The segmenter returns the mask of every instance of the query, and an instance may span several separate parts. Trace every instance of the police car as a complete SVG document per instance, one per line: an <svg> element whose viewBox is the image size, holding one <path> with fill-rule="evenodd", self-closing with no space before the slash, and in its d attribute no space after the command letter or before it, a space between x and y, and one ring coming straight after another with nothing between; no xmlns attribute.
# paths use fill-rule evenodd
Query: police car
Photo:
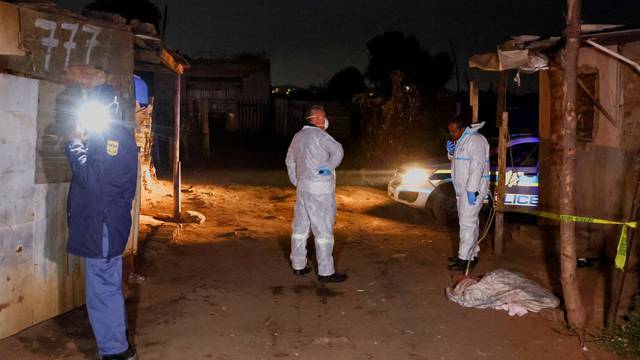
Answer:
<svg viewBox="0 0 640 360"><path fill-rule="evenodd" d="M456 199L451 177L451 162L431 162L407 164L398 170L388 185L388 195L396 201L415 208L425 208L433 213L437 220L444 221L456 216ZM505 206L536 208L538 204L538 160L539 138L534 135L513 135L508 145L507 156L506 189ZM497 178L497 150L492 146L491 160L491 184L494 189Z"/></svg>

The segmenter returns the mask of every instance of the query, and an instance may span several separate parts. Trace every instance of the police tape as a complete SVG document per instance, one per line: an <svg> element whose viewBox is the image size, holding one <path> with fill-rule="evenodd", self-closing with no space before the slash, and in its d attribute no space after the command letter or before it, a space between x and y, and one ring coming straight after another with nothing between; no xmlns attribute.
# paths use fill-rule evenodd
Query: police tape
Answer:
<svg viewBox="0 0 640 360"><path fill-rule="evenodd" d="M505 212L512 212L528 214L549 219L565 222L574 222L600 224L611 225L620 225L622 226L617 247L615 262L616 268L623 270L627 260L628 240L628 228L638 228L638 222L636 221L629 222L608 220L589 217L559 214L545 211L518 209L505 209Z"/></svg>

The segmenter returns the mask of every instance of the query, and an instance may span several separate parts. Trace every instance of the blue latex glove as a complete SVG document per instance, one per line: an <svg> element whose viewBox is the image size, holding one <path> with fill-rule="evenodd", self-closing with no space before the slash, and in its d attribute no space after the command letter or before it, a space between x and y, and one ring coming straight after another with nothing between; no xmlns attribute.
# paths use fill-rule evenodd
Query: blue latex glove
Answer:
<svg viewBox="0 0 640 360"><path fill-rule="evenodd" d="M321 167L317 169L319 175L326 176L330 176L332 175L332 171L326 166L321 166Z"/></svg>
<svg viewBox="0 0 640 360"><path fill-rule="evenodd" d="M475 205L478 197L478 193L476 192L471 192L467 191L467 198L470 205Z"/></svg>
<svg viewBox="0 0 640 360"><path fill-rule="evenodd" d="M478 194L477 190L476 192L467 191L467 201L469 201L469 205L475 205L478 200Z"/></svg>
<svg viewBox="0 0 640 360"><path fill-rule="evenodd" d="M455 145L452 140L448 140L446 144L446 148L448 153L451 155L453 155L455 150Z"/></svg>

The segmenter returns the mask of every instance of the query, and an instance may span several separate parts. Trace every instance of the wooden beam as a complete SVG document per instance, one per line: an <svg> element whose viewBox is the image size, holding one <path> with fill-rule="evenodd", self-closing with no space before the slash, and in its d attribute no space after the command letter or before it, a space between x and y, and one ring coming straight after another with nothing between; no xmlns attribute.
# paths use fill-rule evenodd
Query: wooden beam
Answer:
<svg viewBox="0 0 640 360"><path fill-rule="evenodd" d="M173 217L176 222L180 222L181 206L181 175L180 152L180 133L181 121L180 117L181 107L181 86L182 74L176 74L175 93L174 116L174 126L173 149L173 190L174 208Z"/></svg>
<svg viewBox="0 0 640 360"><path fill-rule="evenodd" d="M507 74L504 70L499 73L499 80L497 97L496 118L496 124L499 129L498 162L498 168L495 203L494 244L494 254L501 257L504 247L504 201L506 190L506 159L508 140L508 112L506 112L506 84Z"/></svg>
<svg viewBox="0 0 640 360"><path fill-rule="evenodd" d="M496 204L495 225L494 248L494 252L496 256L501 256L504 248L504 202L506 191L506 185L507 181L506 174L507 150L508 140L508 112L503 112L499 133L498 160L498 169L496 191Z"/></svg>
<svg viewBox="0 0 640 360"><path fill-rule="evenodd" d="M578 61L581 38L580 20L581 16L581 0L567 0L568 11L566 31L565 60L565 70L563 80L563 117L561 127L562 141L562 156L560 176L560 213L565 214L575 214L575 208L574 198L575 182L577 128L577 116L576 112ZM560 221L560 243L561 281L568 322L570 327L580 335L581 341L586 325L585 313L576 277L576 268L577 264L576 251L575 222Z"/></svg>
<svg viewBox="0 0 640 360"><path fill-rule="evenodd" d="M20 31L20 15L18 6L4 2L0 2L0 18L2 18L2 22L0 22L0 55L23 56L27 54L21 46Z"/></svg>
<svg viewBox="0 0 640 360"><path fill-rule="evenodd" d="M183 74L185 69L184 65L175 60L174 56L170 53L164 48L163 47L160 51L160 57L163 64L164 64L178 74L181 75Z"/></svg>
<svg viewBox="0 0 640 360"><path fill-rule="evenodd" d="M469 89L470 103L469 103L472 108L472 123L477 123L479 118L479 90L476 85L473 81L470 81Z"/></svg>
<svg viewBox="0 0 640 360"><path fill-rule="evenodd" d="M585 42L591 45L595 48L631 66L635 71L640 73L640 64L620 54L601 45L590 39Z"/></svg>
<svg viewBox="0 0 640 360"><path fill-rule="evenodd" d="M594 104L597 109L611 122L611 124L617 127L618 126L615 120L614 119L597 99L594 94L591 93L582 80L581 81L579 77L577 79L577 83L583 91L584 91Z"/></svg>

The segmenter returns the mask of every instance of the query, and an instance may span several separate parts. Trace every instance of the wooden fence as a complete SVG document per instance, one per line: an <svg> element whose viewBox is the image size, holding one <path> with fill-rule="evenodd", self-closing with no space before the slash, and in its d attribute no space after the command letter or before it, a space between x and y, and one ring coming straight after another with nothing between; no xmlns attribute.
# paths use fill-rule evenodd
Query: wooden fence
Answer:
<svg viewBox="0 0 640 360"><path fill-rule="evenodd" d="M312 105L319 105L324 106L327 116L330 121L329 133L339 139L349 139L352 135L352 107L351 103L331 101L320 101L298 100L282 99L278 98L273 100L273 120L275 134L279 136L288 136L293 134L299 130L305 123L305 111Z"/></svg>

